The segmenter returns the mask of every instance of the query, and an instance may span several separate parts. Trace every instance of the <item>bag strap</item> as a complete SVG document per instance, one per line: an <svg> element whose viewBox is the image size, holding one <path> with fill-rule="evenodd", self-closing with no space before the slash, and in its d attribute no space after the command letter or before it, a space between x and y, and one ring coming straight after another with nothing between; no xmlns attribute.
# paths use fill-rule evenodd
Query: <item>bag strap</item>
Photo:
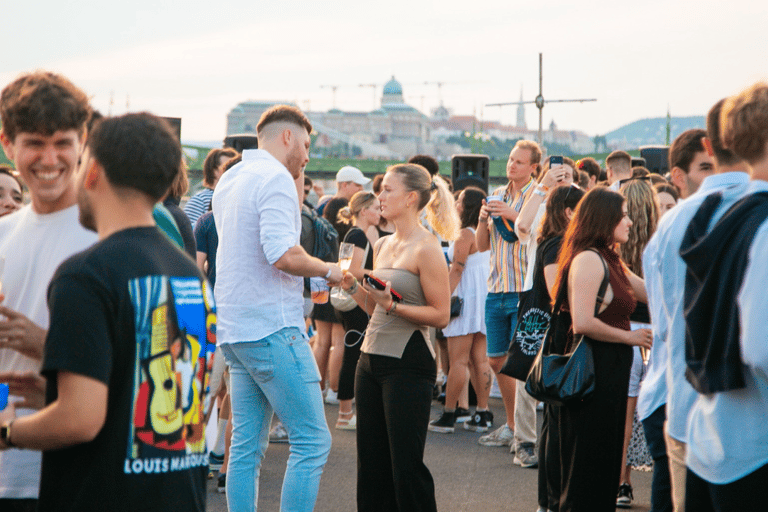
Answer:
<svg viewBox="0 0 768 512"><path fill-rule="evenodd" d="M604 269L604 276L596 297L595 312L596 317L599 313L599 309L605 300L605 296L610 279L609 269L604 258L602 256L596 249L587 249L594 252L599 256ZM559 312L562 305L567 295L567 287L563 287L560 291L553 307L553 315Z"/></svg>
<svg viewBox="0 0 768 512"><path fill-rule="evenodd" d="M594 316L597 317L599 313L600 306L604 303L605 297L610 280L610 276L609 269L603 257L597 250L593 249L588 249L594 252L599 256L603 266L604 270L604 276L596 297L595 311Z"/></svg>

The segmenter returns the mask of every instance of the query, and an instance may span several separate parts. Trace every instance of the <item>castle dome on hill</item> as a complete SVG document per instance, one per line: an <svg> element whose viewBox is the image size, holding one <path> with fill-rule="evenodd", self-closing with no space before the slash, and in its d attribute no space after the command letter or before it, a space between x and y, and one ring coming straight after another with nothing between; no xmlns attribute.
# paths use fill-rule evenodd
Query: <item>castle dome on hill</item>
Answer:
<svg viewBox="0 0 768 512"><path fill-rule="evenodd" d="M387 82L384 86L383 90L383 94L398 95L402 95L402 85L392 76L391 80Z"/></svg>

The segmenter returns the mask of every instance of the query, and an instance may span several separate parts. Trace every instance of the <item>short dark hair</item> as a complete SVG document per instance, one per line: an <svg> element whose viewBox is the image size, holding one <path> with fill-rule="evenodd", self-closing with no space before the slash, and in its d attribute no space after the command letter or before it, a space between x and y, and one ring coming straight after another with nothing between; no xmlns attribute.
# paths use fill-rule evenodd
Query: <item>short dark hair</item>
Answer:
<svg viewBox="0 0 768 512"><path fill-rule="evenodd" d="M305 174L304 179L304 186L308 186L312 187L313 186L313 182L311 178Z"/></svg>
<svg viewBox="0 0 768 512"><path fill-rule="evenodd" d="M431 156L427 155L420 154L412 157L408 160L408 163L418 164L424 167L428 171L431 176L439 175L439 164L436 159Z"/></svg>
<svg viewBox="0 0 768 512"><path fill-rule="evenodd" d="M90 116L91 110L87 95L62 75L43 71L37 71L32 73L22 75L5 87L0 95L0 120L3 132L9 140L13 141L20 132L37 133L48 136L58 131L75 130L81 135Z"/></svg>
<svg viewBox="0 0 768 512"><path fill-rule="evenodd" d="M679 200L679 192L677 188L673 185L666 183L660 183L652 185L656 193L666 193L673 197L676 202Z"/></svg>
<svg viewBox="0 0 768 512"><path fill-rule="evenodd" d="M695 157L696 153L705 151L703 144L701 139L707 135L703 129L692 129L682 132L673 142L669 151L669 168L678 167L688 174L689 168Z"/></svg>
<svg viewBox="0 0 768 512"><path fill-rule="evenodd" d="M215 148L210 151L206 157L203 164L203 170L204 182L209 185L212 185L216 178L215 176L216 170L219 166L220 160L223 155L229 158L235 158L239 153L235 150L231 148Z"/></svg>
<svg viewBox="0 0 768 512"><path fill-rule="evenodd" d="M147 112L126 114L119 117L107 118L96 124L86 143L93 158L103 167L108 180L114 187L138 190L155 201L159 200L168 190L179 172L182 161L181 147L175 132L165 120Z"/></svg>
<svg viewBox="0 0 768 512"><path fill-rule="evenodd" d="M717 102L709 111L707 117L707 137L710 141L716 162L720 165L734 165L743 161L723 145L720 134L720 120L722 109L726 99L724 98Z"/></svg>
<svg viewBox="0 0 768 512"><path fill-rule="evenodd" d="M590 176L595 176L595 181L599 181L601 171L601 167L595 159L591 157L587 157L577 161L576 164L577 170L585 172Z"/></svg>
<svg viewBox="0 0 768 512"><path fill-rule="evenodd" d="M282 105L275 105L271 107L263 113L257 125L257 135L261 133L265 126L277 122L286 122L295 124L306 129L309 135L312 131L312 125L306 116L301 110L294 106L281 104Z"/></svg>

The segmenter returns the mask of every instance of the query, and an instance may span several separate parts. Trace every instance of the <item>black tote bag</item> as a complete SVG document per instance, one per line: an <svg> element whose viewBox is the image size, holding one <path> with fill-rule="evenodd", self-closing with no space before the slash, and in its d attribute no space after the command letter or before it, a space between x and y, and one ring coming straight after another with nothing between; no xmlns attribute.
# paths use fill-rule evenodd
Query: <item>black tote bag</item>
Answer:
<svg viewBox="0 0 768 512"><path fill-rule="evenodd" d="M521 381L525 381L541 348L543 340L550 323L551 315L551 304L544 274L544 254L551 249L553 244L558 244L563 239L559 236L545 240L537 249L533 280L531 289L520 293L517 323L507 354L507 359L499 372Z"/></svg>
<svg viewBox="0 0 768 512"><path fill-rule="evenodd" d="M560 406L587 399L594 393L595 382L594 364L590 339L583 335L574 340L575 349L564 355L550 353L552 345L563 345L563 339L554 336L563 336L570 328L570 314L560 310L568 289L562 287L553 309L553 315L541 349L526 380L526 390L532 397L550 404ZM595 316L597 316L609 283L609 271L605 260L600 256L605 274L596 298Z"/></svg>

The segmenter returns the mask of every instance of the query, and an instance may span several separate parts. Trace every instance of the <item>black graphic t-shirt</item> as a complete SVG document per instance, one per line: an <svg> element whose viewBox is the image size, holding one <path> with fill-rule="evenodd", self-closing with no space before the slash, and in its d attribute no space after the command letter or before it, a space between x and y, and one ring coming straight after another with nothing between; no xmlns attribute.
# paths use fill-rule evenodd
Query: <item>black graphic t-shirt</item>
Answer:
<svg viewBox="0 0 768 512"><path fill-rule="evenodd" d="M532 286L531 290L521 293L518 324L514 335L515 341L523 354L533 359L539 351L551 318L551 302L544 274L544 268L549 265L557 263L557 257L562 241L562 236L557 236L543 241L537 249L535 267Z"/></svg>
<svg viewBox="0 0 768 512"><path fill-rule="evenodd" d="M207 467L204 418L210 404L208 388L215 347L216 312L211 288L193 262L154 227L124 229L65 261L54 275L47 294L51 318L42 370L48 380L47 403L57 399L56 372L66 371L97 379L108 386L107 417L103 428L93 441L43 453L39 510L160 511L204 511Z"/></svg>

